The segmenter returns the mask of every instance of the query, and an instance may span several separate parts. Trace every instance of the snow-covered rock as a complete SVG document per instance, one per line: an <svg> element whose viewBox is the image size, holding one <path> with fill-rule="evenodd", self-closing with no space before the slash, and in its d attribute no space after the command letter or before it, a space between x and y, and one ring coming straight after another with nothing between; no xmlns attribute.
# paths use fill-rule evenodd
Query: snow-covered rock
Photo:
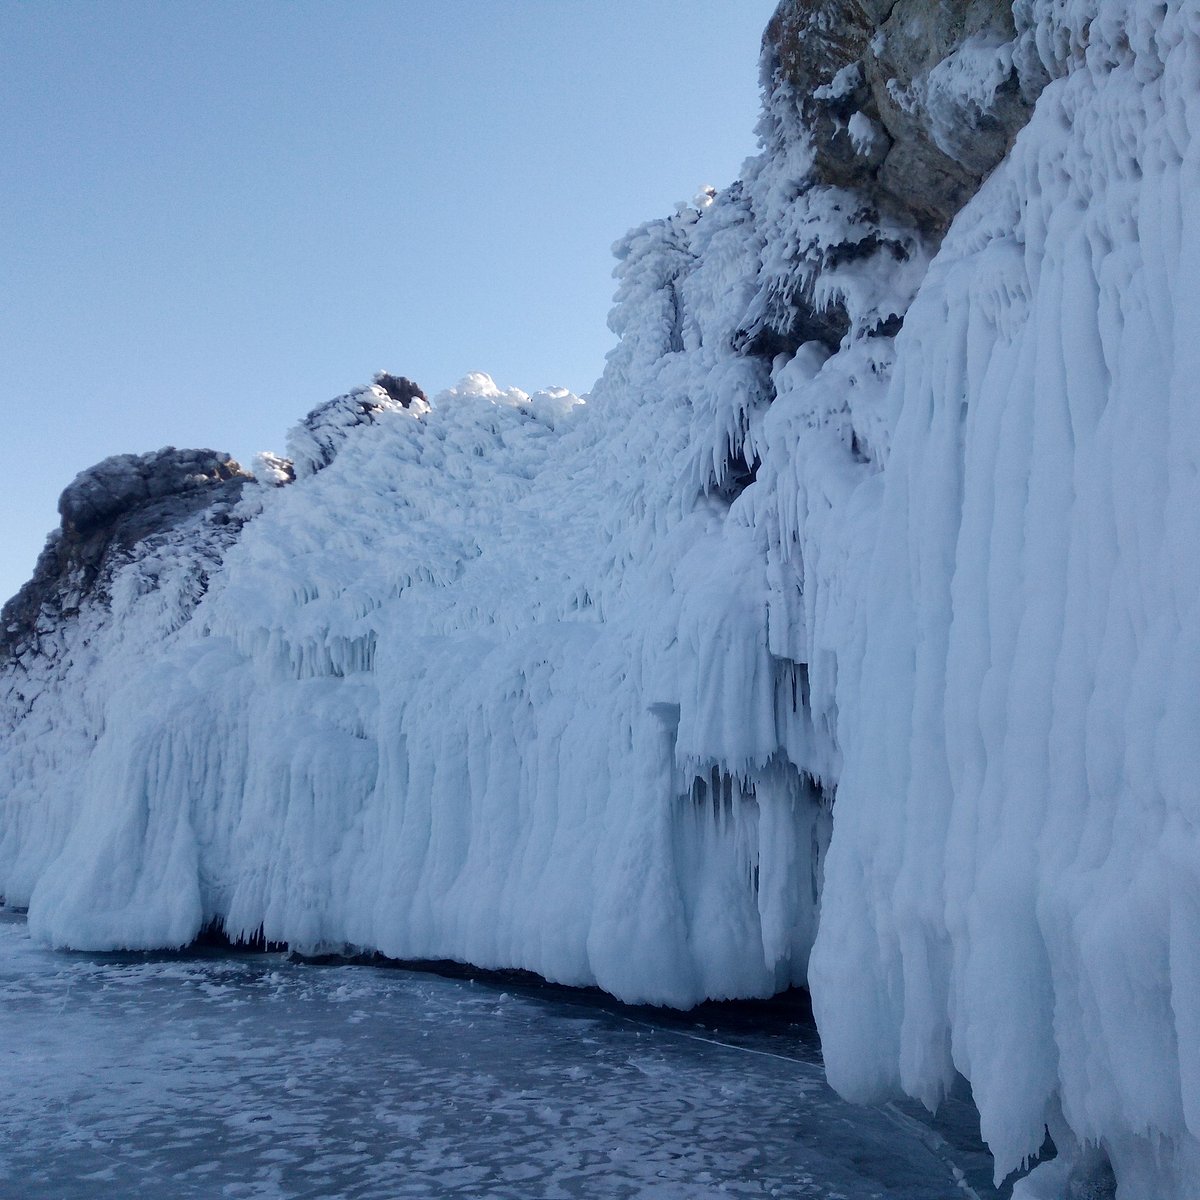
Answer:
<svg viewBox="0 0 1200 1200"><path fill-rule="evenodd" d="M246 481L253 478L226 454L210 450L179 450L169 447L150 454L113 456L80 473L62 493L58 504L62 525L49 538L31 579L4 607L0 617L0 665L11 668L14 661L51 657L54 640L85 606L105 607L114 576L149 544L153 544L202 515L209 526L226 527Z"/></svg>
<svg viewBox="0 0 1200 1200"><path fill-rule="evenodd" d="M812 137L815 179L824 185L852 189L872 204L938 238L984 178L998 164L1025 123L1047 74L1039 57L1015 55L1019 42L1011 0L822 0L783 0L769 23L764 38L763 74L775 108L795 107ZM1026 29L1029 20L1017 5L1016 20Z"/></svg>

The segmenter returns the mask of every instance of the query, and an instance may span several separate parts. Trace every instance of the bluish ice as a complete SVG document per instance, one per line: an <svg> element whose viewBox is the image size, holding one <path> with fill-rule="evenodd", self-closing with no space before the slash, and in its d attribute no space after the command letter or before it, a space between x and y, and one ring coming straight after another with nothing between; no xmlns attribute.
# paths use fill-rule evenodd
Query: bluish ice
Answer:
<svg viewBox="0 0 1200 1200"><path fill-rule="evenodd" d="M913 1109L853 1107L839 1100L824 1082L815 1034L800 1008L705 1008L689 1014L620 1006L599 995L494 978L460 978L372 965L316 965L269 953L198 952L173 956L62 954L32 942L21 917L0 913L0 1196L22 1200L127 1197L347 1198L464 1197L521 1200L562 1197L823 1197L829 1200L933 1200L998 1194L989 1185L990 1161L969 1133L973 1109L958 1101L936 1126Z"/></svg>

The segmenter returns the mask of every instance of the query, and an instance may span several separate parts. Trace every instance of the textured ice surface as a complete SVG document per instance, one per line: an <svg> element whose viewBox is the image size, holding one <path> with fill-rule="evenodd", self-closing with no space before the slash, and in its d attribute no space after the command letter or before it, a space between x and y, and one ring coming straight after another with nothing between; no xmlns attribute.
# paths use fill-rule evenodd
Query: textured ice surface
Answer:
<svg viewBox="0 0 1200 1200"><path fill-rule="evenodd" d="M987 1156L959 1126L921 1124L896 1108L860 1110L841 1102L823 1081L811 1028L774 1019L771 1034L716 1013L664 1022L639 1010L623 1013L592 998L497 983L473 984L387 968L298 966L277 955L156 959L53 955L30 944L23 922L0 916L0 1194L24 1200L81 1200L98 1196L278 1200L341 1196L347 1200L625 1198L805 1197L850 1200L942 1200L973 1194L956 1184L956 1169L979 1198L990 1197Z"/></svg>
<svg viewBox="0 0 1200 1200"><path fill-rule="evenodd" d="M1195 5L1099 5L1074 70L1047 87L1010 157L956 222L905 321L889 403L897 416L878 509L880 524L861 588L865 656L839 659L841 774L812 985L832 1081L848 1095L871 1096L899 1086L933 1105L956 1068L972 1079L986 1137L1003 1172L1039 1148L1047 1123L1065 1148L1075 1137L1105 1145L1128 1197L1200 1196L1200 849L1196 783L1200 762L1200 429L1196 361L1200 320L1200 148L1190 134L1200 120L1200 9ZM1081 34L1081 5L1063 7L1065 29Z"/></svg>

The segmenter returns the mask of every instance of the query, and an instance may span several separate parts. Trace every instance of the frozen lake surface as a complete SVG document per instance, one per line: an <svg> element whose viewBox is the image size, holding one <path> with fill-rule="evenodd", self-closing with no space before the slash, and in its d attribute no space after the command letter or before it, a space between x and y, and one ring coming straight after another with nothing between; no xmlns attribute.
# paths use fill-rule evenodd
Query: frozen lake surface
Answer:
<svg viewBox="0 0 1200 1200"><path fill-rule="evenodd" d="M971 1106L952 1102L935 1125L908 1107L857 1108L841 1102L823 1082L816 1037L802 1011L783 1007L709 1006L686 1015L620 1007L600 995L488 978L474 981L388 967L300 964L277 954L199 953L171 956L59 954L31 943L22 917L0 911L0 1197L29 1200L107 1197L390 1198L408 1197L577 1198L825 1197L829 1200L942 1200L992 1196L989 1161L973 1137Z"/></svg>

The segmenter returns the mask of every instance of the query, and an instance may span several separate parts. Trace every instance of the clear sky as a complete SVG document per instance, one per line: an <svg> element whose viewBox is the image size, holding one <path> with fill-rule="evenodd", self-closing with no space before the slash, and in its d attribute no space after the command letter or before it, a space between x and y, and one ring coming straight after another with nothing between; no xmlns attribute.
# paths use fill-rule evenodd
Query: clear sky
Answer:
<svg viewBox="0 0 1200 1200"><path fill-rule="evenodd" d="M208 0L0 1L0 407L5 451L0 477L0 601L25 581L55 516L56 496L76 472L108 455L174 446L213 446L246 460L258 449L283 449L284 431L308 409L385 369L408 375L433 393L472 370L485 370L506 386L590 389L614 340L604 324L613 291L611 242L637 222L666 214L705 183L728 185L755 146L758 45L776 0Z"/></svg>

